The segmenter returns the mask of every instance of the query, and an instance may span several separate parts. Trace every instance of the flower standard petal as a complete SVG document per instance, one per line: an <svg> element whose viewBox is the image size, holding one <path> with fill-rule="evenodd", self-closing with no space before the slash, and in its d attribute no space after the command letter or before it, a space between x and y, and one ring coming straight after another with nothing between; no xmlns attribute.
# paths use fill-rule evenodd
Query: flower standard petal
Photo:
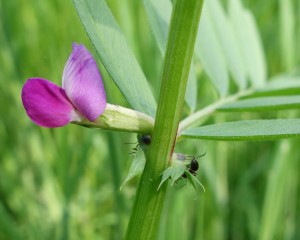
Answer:
<svg viewBox="0 0 300 240"><path fill-rule="evenodd" d="M27 80L22 90L22 101L25 109L28 115L32 121L41 126L51 128L56 127L60 127L65 125L72 121L77 120L80 118L76 112L73 105L69 100L64 90L51 82L47 80L39 78L32 78Z"/></svg>
<svg viewBox="0 0 300 240"><path fill-rule="evenodd" d="M73 50L68 60L64 69L63 76L62 86L65 90L68 97L73 104L80 113L85 116L88 120L93 121L100 115L102 114L105 109L106 105L106 96L100 73L97 66L96 62L92 56L88 51L83 45L77 45L75 42L73 45Z"/></svg>

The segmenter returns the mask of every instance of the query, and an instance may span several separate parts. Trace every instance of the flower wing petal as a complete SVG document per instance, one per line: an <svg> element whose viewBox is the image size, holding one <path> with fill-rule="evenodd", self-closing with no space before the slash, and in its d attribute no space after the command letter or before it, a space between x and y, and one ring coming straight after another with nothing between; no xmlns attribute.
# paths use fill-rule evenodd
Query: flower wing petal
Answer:
<svg viewBox="0 0 300 240"><path fill-rule="evenodd" d="M65 125L72 121L77 120L80 118L78 114L75 111L74 107L68 98L64 90L51 82L47 80L39 78L32 78L27 80L22 90L22 101L25 109L28 115L33 122L41 126L51 128L64 126Z"/></svg>
<svg viewBox="0 0 300 240"><path fill-rule="evenodd" d="M75 43L73 45L73 50L68 60L64 69L62 86L70 100L80 113L85 116L88 120L93 121L100 115L102 114L105 109L106 105L106 96L104 87L102 82L102 78L99 71L95 60L89 52L83 45L79 45Z"/></svg>

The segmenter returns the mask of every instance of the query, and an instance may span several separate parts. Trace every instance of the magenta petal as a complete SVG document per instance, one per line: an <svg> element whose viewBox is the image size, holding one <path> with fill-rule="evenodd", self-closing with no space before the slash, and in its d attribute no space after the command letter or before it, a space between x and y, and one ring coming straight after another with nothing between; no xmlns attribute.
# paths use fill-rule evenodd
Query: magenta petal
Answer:
<svg viewBox="0 0 300 240"><path fill-rule="evenodd" d="M106 105L106 96L100 73L97 66L96 62L92 56L88 51L83 45L78 45L74 43L73 46L73 50L68 60L64 69L63 76L63 81L62 85L66 92L66 93L70 100L80 113L85 116L88 120L93 121L100 115L102 114L105 109Z"/></svg>
<svg viewBox="0 0 300 240"><path fill-rule="evenodd" d="M76 115L74 108L72 104L69 100L64 90L51 82L40 78L32 78L27 80L22 90L22 101L25 109L28 115L32 121L41 126L51 128L64 126L73 120L78 120L78 115Z"/></svg>

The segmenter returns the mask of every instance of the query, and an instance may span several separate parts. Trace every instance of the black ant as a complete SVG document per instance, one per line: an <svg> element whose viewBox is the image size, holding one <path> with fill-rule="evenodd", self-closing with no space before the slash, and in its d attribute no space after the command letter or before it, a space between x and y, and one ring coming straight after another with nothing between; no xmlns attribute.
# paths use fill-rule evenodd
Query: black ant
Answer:
<svg viewBox="0 0 300 240"><path fill-rule="evenodd" d="M205 153L201 155L196 157L192 157L191 163L188 166L188 171L195 176L197 175L197 171L199 168L199 164L197 160L199 158L203 157L206 153L205 151ZM182 176L183 178L187 178L187 176L185 172Z"/></svg>
<svg viewBox="0 0 300 240"><path fill-rule="evenodd" d="M142 146L142 147L146 145L147 146L149 146L151 143L151 135L138 135L138 141L137 143L133 143L132 144L136 144L136 146L132 149L133 151L128 154L130 155L134 155L137 151L140 146ZM130 143L128 143L130 144L132 143Z"/></svg>
<svg viewBox="0 0 300 240"><path fill-rule="evenodd" d="M133 148L132 149L133 151L128 154L133 156L137 151L139 146L138 144Z"/></svg>
<svg viewBox="0 0 300 240"><path fill-rule="evenodd" d="M197 175L197 171L199 167L199 164L197 160L195 159L197 158L193 158L190 165L189 170L189 172L195 176Z"/></svg>
<svg viewBox="0 0 300 240"><path fill-rule="evenodd" d="M151 135L141 135L140 139L141 141L142 142L146 145L150 145L151 143Z"/></svg>

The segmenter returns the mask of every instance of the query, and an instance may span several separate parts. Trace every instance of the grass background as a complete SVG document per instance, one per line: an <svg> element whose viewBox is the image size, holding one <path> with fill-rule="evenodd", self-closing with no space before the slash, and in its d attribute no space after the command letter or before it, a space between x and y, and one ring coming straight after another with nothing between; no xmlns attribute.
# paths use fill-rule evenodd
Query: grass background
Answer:
<svg viewBox="0 0 300 240"><path fill-rule="evenodd" d="M121 239L125 232L138 180L133 181L120 191L119 188L126 176L131 160L128 154L133 146L124 143L137 141L134 134L116 133L87 129L71 125L57 129L45 129L34 125L26 115L21 103L20 94L22 86L27 78L38 76L46 78L60 85L63 68L70 52L72 42L83 43L96 55L82 27L71 1L17 0L10 1L0 0L0 111L1 115L0 128L0 239ZM196 193L191 188L171 189L168 194L160 229L160 239L300 239L299 160L299 139L272 142L236 143L187 140L178 144L176 151L198 156L207 150L207 155L200 160L199 178L205 186L207 191L196 198ZM270 77L278 73L296 70L300 59L299 43L300 3L295 0L280 0L252 1L242 1L254 14L263 40ZM160 67L162 62L143 9L142 0L109 0L107 1L125 34L127 39L153 88L154 95L158 97ZM125 106L127 104L105 72L102 69L109 102ZM284 112L269 112L250 116L244 113L245 118L276 116L284 115L299 116L298 111L286 111ZM199 86L200 104L206 101L206 92L210 92L211 85L204 83ZM236 117L218 112L211 121L225 121Z"/></svg>

